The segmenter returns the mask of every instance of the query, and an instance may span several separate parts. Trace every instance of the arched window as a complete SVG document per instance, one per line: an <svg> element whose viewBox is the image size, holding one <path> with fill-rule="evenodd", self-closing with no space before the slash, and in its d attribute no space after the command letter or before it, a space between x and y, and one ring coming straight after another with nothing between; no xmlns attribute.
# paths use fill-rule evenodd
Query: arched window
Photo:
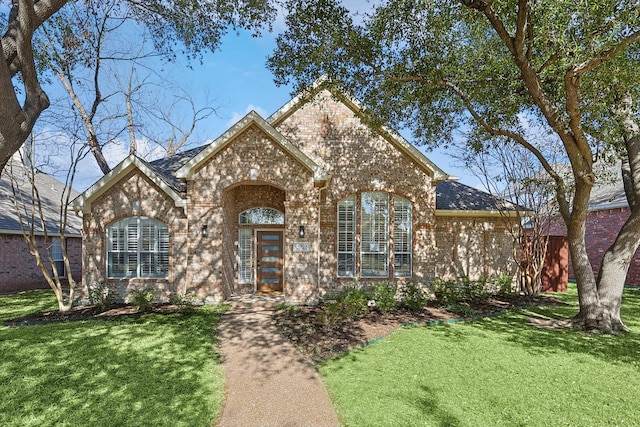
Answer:
<svg viewBox="0 0 640 427"><path fill-rule="evenodd" d="M393 258L393 277L412 277L412 247L413 233L412 202L395 194L391 199L389 193L381 192L363 192L360 197L360 232L359 251L356 237L357 231L357 209L358 197L354 195L348 196L338 202L337 221L337 277L356 277L356 257L359 253L359 275L363 278L385 278L390 276L390 262ZM393 207L393 221L391 221L390 213ZM393 236L393 248L389 245Z"/></svg>
<svg viewBox="0 0 640 427"><path fill-rule="evenodd" d="M261 208L254 208L243 211L239 217L239 224L243 225L266 224L273 224L280 225L284 224L284 214L276 209L260 207Z"/></svg>
<svg viewBox="0 0 640 427"><path fill-rule="evenodd" d="M168 274L169 246L169 231L166 225L156 220L140 217L131 217L114 222L107 227L107 276L111 278L166 278Z"/></svg>

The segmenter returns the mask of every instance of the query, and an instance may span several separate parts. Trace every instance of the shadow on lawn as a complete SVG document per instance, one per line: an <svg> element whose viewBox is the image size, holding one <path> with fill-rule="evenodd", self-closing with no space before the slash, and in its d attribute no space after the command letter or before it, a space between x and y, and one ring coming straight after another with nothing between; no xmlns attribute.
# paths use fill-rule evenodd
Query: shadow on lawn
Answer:
<svg viewBox="0 0 640 427"><path fill-rule="evenodd" d="M489 331L501 335L506 341L519 345L533 353L537 354L561 351L586 354L608 362L629 363L638 363L640 356L640 290L627 290L624 295L622 316L630 328L630 332L618 335L609 335L586 333L569 328L559 328L553 329L537 327L527 322L527 316L555 319L565 319L578 312L577 307L533 307L510 314L492 319L468 324L480 335ZM453 340L466 340L468 332L467 328L444 327L433 330L437 333L441 333Z"/></svg>
<svg viewBox="0 0 640 427"><path fill-rule="evenodd" d="M3 356L0 362L0 381L3 397L0 403L0 412L8 416L10 421L16 425L167 425L177 419L185 425L201 425L215 416L211 403L214 384L203 384L203 371L209 371L207 377L211 383L211 357L218 358L218 354L212 354L212 323L219 322L219 314L195 310L191 312L174 313L166 315L142 315L124 319L79 321L24 327L0 329L0 346Z"/></svg>

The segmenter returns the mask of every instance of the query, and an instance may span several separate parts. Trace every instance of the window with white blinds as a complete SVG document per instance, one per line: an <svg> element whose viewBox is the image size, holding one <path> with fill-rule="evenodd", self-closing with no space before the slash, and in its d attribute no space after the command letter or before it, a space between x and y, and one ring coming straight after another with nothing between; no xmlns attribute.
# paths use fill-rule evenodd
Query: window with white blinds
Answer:
<svg viewBox="0 0 640 427"><path fill-rule="evenodd" d="M248 284L253 283L252 280L252 235L253 237L252 229L239 229L238 246L238 279L240 284Z"/></svg>
<svg viewBox="0 0 640 427"><path fill-rule="evenodd" d="M139 217L121 219L107 227L107 276L115 278L125 277L136 278L164 278L168 276L169 254L169 231L166 225L156 220Z"/></svg>
<svg viewBox="0 0 640 427"><path fill-rule="evenodd" d="M337 277L356 277L357 269L361 278L386 278L390 276L390 263L392 261L393 277L402 278L412 276L413 228L412 203L403 197L383 192L364 192L359 197L352 195L339 201L337 207ZM360 239L358 243L358 219ZM394 238L391 246L391 237ZM359 210L360 216L356 218ZM355 262L359 259L359 265Z"/></svg>
<svg viewBox="0 0 640 427"><path fill-rule="evenodd" d="M355 277L356 259L356 195L345 198L338 202L338 225L337 238L338 276L341 277Z"/></svg>
<svg viewBox="0 0 640 427"><path fill-rule="evenodd" d="M394 277L411 277L412 273L412 205L410 201L402 197L395 195L394 200Z"/></svg>
<svg viewBox="0 0 640 427"><path fill-rule="evenodd" d="M375 192L362 193L361 204L361 267L360 269L362 277L388 277L389 257L389 196L387 193Z"/></svg>

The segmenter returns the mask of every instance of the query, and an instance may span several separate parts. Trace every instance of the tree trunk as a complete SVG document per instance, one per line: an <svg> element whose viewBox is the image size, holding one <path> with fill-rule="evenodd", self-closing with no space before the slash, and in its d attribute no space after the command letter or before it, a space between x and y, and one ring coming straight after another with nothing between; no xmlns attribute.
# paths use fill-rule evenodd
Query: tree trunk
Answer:
<svg viewBox="0 0 640 427"><path fill-rule="evenodd" d="M628 330L621 319L620 310L624 286L630 263L640 243L640 209L637 202L640 195L640 183L638 179L640 175L640 127L634 118L633 111L633 100L630 94L626 93L615 108L615 112L619 122L627 154L622 156L621 172L626 197L631 210L631 214L621 229L612 246L605 252L598 277L598 293L602 311L602 321L604 328L614 332Z"/></svg>
<svg viewBox="0 0 640 427"><path fill-rule="evenodd" d="M614 243L605 253L598 276L598 295L602 312L600 321L602 330L611 332L626 331L627 329L621 319L620 314L622 295L630 262L640 243L637 236L640 232L640 212L635 209L623 226Z"/></svg>

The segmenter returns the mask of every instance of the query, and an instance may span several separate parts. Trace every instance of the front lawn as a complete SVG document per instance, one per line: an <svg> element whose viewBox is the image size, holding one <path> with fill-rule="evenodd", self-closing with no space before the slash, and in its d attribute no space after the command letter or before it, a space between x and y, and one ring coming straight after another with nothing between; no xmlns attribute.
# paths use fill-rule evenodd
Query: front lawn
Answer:
<svg viewBox="0 0 640 427"><path fill-rule="evenodd" d="M224 373L218 358L215 330L221 314L211 307L164 314L145 314L109 320L95 320L60 322L11 328L0 325L0 426L211 426L222 408ZM0 296L0 322L57 307L52 291L37 291L21 294Z"/></svg>
<svg viewBox="0 0 640 427"><path fill-rule="evenodd" d="M575 288L570 293L555 295L571 304L566 306L537 307L477 322L403 329L372 345L324 363L320 369L342 421L348 426L633 426L640 418L640 332L640 290L624 290L623 319L631 329L630 333L620 336L592 335L571 330L535 327L528 323L528 317L556 318L577 313Z"/></svg>

